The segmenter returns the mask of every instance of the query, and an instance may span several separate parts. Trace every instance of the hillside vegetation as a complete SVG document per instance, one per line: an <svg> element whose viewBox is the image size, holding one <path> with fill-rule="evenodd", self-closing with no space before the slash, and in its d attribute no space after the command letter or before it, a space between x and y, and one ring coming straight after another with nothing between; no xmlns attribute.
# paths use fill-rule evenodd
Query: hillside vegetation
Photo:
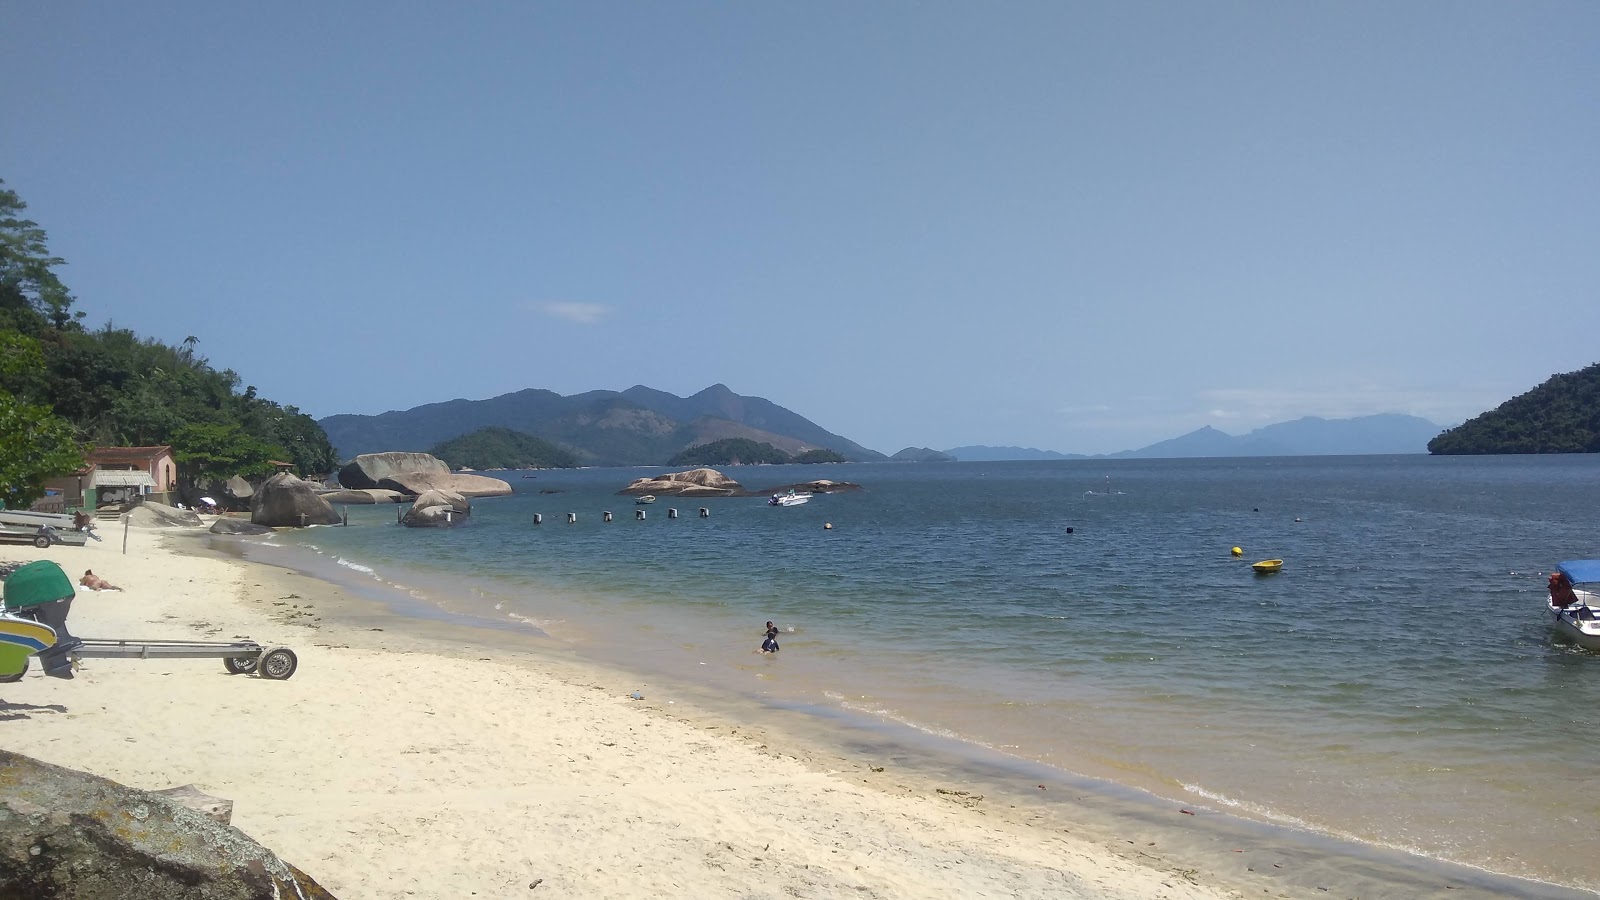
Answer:
<svg viewBox="0 0 1600 900"><path fill-rule="evenodd" d="M759 443L745 438L732 438L693 446L675 455L666 465L673 466L706 466L799 463L803 464L841 462L848 461L836 451L825 449L812 449L793 455L766 443Z"/></svg>
<svg viewBox="0 0 1600 900"><path fill-rule="evenodd" d="M45 230L22 216L27 205L0 180L0 499L10 506L23 506L42 495L42 480L76 471L91 446L173 446L180 482L187 490L212 478L270 473L272 460L291 461L302 474L325 474L335 469L336 459L322 427L295 408L262 398L233 371L215 368L195 351L199 340L189 335L173 346L109 324L92 331L83 326L84 313L73 309L75 299L55 272L65 261L49 255Z"/></svg>
<svg viewBox="0 0 1600 900"><path fill-rule="evenodd" d="M1515 454L1600 452L1600 362L1575 372L1555 375L1538 387L1435 437L1428 445L1428 452L1443 455L1470 454Z"/></svg>
<svg viewBox="0 0 1600 900"><path fill-rule="evenodd" d="M564 468L578 465L576 454L535 436L500 427L486 427L436 445L429 452L453 468L492 469L537 468Z"/></svg>

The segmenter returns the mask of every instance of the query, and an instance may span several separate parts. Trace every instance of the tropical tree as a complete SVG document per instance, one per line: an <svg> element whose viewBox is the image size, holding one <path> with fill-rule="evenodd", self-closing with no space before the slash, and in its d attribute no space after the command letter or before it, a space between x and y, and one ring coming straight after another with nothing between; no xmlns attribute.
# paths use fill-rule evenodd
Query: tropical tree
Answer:
<svg viewBox="0 0 1600 900"><path fill-rule="evenodd" d="M28 403L8 391L0 389L0 506L16 509L25 508L45 494L44 482L50 478L69 474L81 468L84 462L75 431L69 423L54 414L48 406ZM42 369L42 355L37 342L13 330L0 331L0 374L10 379Z"/></svg>

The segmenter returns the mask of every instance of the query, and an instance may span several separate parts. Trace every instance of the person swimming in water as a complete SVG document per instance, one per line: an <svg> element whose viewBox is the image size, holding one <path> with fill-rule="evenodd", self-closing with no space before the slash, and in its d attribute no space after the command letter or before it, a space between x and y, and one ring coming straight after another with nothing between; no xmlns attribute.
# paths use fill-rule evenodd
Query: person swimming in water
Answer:
<svg viewBox="0 0 1600 900"><path fill-rule="evenodd" d="M761 652L777 653L780 649L777 641L778 629L770 619L766 624L765 638L761 647Z"/></svg>

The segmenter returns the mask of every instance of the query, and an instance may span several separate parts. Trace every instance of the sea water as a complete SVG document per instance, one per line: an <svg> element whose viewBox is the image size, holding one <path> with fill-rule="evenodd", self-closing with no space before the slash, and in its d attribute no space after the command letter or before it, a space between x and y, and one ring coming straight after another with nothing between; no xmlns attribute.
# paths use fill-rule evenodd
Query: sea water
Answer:
<svg viewBox="0 0 1600 900"><path fill-rule="evenodd" d="M615 493L648 469L502 472L516 496L474 501L471 525L448 530L396 528L394 507L350 507L351 526L281 534L275 541L315 550L361 577L404 587L451 611L541 630L598 658L773 700L846 710L1194 804L1512 874L1590 888L1600 887L1600 856L1593 852L1600 793L1595 724L1600 718L1600 657L1554 637L1544 609L1545 576L1560 559L1600 557L1600 455L1541 457L1373 457L885 464L725 468L750 489L825 478L864 486L784 509L753 499L664 498L645 507ZM757 654L767 619L781 627L779 654ZM1281 557L1282 572L1258 576L1249 562Z"/></svg>

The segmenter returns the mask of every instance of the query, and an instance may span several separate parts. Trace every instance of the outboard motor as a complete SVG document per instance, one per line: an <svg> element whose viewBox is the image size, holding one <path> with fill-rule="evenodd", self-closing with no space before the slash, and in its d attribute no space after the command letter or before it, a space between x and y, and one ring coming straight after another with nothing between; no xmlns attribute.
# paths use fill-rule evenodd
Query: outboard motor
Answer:
<svg viewBox="0 0 1600 900"><path fill-rule="evenodd" d="M6 611L51 627L57 634L56 645L36 655L48 676L72 679L71 652L82 644L81 640L71 635L65 624L76 592L71 579L55 562L40 560L19 567L4 581L3 600Z"/></svg>

